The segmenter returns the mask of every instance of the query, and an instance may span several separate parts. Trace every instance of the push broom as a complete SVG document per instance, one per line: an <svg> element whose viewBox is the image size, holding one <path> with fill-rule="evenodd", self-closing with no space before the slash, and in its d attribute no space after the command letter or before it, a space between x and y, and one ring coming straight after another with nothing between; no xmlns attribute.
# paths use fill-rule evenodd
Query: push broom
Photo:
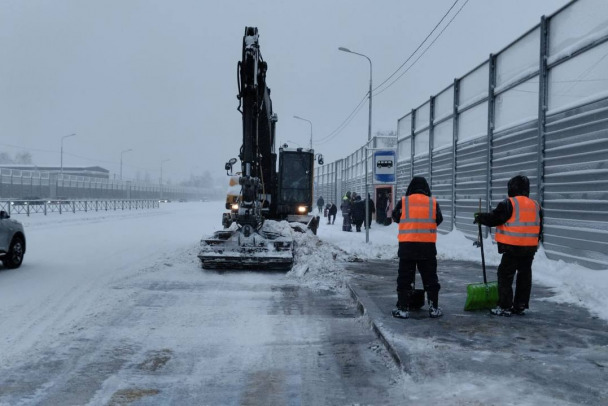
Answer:
<svg viewBox="0 0 608 406"><path fill-rule="evenodd" d="M467 285L467 296L464 310L467 311L485 309L490 309L496 307L498 302L498 289L497 282L487 282L484 251L483 246L483 241L481 223L478 223L479 241L479 246L481 250L481 254L483 275L483 283L471 284ZM480 211L481 209L481 198L480 200Z"/></svg>

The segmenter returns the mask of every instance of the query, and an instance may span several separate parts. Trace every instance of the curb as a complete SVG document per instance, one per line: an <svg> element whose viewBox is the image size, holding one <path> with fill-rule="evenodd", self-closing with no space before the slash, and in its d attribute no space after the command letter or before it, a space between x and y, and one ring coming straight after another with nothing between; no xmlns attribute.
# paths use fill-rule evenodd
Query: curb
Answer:
<svg viewBox="0 0 608 406"><path fill-rule="evenodd" d="M382 343L388 352L398 368L402 371L404 371L404 365L396 349L392 345L374 321L373 321L356 291L348 282L346 284L350 292L352 298L356 303L357 308L363 317L365 317L368 324L377 337Z"/></svg>

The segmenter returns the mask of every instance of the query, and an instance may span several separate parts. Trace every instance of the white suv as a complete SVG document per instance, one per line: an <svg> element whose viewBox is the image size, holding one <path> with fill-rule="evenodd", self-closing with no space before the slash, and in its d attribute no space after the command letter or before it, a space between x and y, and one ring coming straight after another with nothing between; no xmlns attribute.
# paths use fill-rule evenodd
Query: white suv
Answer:
<svg viewBox="0 0 608 406"><path fill-rule="evenodd" d="M15 220L11 219L7 212L3 211L0 211L0 259L6 268L17 268L21 265L26 249L26 241L23 226L21 223Z"/></svg>

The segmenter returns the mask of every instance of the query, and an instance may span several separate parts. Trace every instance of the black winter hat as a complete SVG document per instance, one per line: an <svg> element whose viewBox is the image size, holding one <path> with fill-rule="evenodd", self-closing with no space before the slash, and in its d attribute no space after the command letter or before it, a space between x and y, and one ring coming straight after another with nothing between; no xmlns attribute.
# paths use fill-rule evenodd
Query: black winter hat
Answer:
<svg viewBox="0 0 608 406"><path fill-rule="evenodd" d="M530 190L530 183L528 177L521 175L517 175L509 180L508 185L508 197L520 196L524 196L528 197Z"/></svg>
<svg viewBox="0 0 608 406"><path fill-rule="evenodd" d="M425 178L416 176L417 177L413 177L406 191L406 196L417 193L426 195L427 196L431 196L430 188Z"/></svg>

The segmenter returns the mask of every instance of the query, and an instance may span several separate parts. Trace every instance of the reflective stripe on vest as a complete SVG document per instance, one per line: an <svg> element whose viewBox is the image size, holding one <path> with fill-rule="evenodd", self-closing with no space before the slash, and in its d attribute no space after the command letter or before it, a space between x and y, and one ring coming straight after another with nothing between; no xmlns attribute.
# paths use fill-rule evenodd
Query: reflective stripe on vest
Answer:
<svg viewBox="0 0 608 406"><path fill-rule="evenodd" d="M497 227L495 238L497 242L517 246L537 246L540 229L540 209L537 202L524 196L517 196L510 199L513 209L513 213L506 223Z"/></svg>
<svg viewBox="0 0 608 406"><path fill-rule="evenodd" d="M437 228L436 219L436 200L425 195L421 194L412 194L411 196L402 196L402 211L399 223L399 229L398 238L399 242L436 242L436 232Z"/></svg>

